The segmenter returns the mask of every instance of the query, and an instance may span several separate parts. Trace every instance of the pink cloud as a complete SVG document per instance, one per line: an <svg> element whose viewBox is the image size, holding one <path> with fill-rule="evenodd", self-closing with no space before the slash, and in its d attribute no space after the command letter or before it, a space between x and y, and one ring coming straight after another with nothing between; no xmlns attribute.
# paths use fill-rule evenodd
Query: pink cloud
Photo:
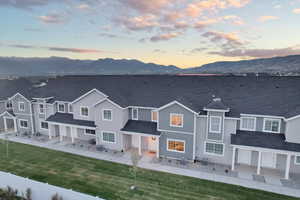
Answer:
<svg viewBox="0 0 300 200"><path fill-rule="evenodd" d="M118 20L120 23L128 29L131 30L142 30L151 29L151 28L159 26L159 24L156 20L156 17L153 15L145 15L143 16L139 16L128 18L123 17L123 18Z"/></svg>
<svg viewBox="0 0 300 200"><path fill-rule="evenodd" d="M65 17L59 14L50 14L46 15L40 16L38 18L44 23L51 24L55 24L64 23L66 21Z"/></svg>
<svg viewBox="0 0 300 200"><path fill-rule="evenodd" d="M296 14L300 14L300 8L295 8L297 9L293 9L293 13Z"/></svg>
<svg viewBox="0 0 300 200"><path fill-rule="evenodd" d="M150 40L150 41L155 42L160 41L164 41L169 40L173 38L175 38L181 35L183 33L177 32L173 32L169 33L161 34L151 37Z"/></svg>
<svg viewBox="0 0 300 200"><path fill-rule="evenodd" d="M171 0L134 0L120 0L121 3L134 9L138 11L138 12L145 13L155 13L159 12L162 8L175 1Z"/></svg>
<svg viewBox="0 0 300 200"><path fill-rule="evenodd" d="M261 16L260 18L259 16L259 21L262 22L271 21L272 20L276 20L280 18L276 16Z"/></svg>

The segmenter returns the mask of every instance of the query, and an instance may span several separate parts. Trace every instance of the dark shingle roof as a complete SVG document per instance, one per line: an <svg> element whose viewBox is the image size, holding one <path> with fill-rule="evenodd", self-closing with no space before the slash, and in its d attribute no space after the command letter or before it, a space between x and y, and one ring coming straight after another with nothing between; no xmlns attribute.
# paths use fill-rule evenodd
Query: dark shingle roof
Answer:
<svg viewBox="0 0 300 200"><path fill-rule="evenodd" d="M238 130L236 134L231 134L231 144L237 145L248 146L258 147L272 149L283 150L296 152L300 152L300 144L285 142L285 138L284 134L278 134L268 133L249 131L244 131Z"/></svg>
<svg viewBox="0 0 300 200"><path fill-rule="evenodd" d="M93 121L81 120L75 119L73 118L73 114L67 113L58 113L58 112L46 119L46 121L51 122L53 122L67 124L81 126L91 127L95 128L96 126L94 122Z"/></svg>
<svg viewBox="0 0 300 200"><path fill-rule="evenodd" d="M276 77L266 76L254 77L224 76L192 76L158 75L98 75L96 76L66 76L54 78L49 78L46 86L40 87L33 87L31 79L0 80L0 97L7 98L18 92L27 97L45 97L54 96L55 100L68 101L72 101L76 99L80 96L95 88L108 95L111 100L123 107L131 106L154 107L160 107L175 100L190 108L196 112L200 112L211 101L214 96L220 97L224 105L228 106L230 109L228 116L238 117L240 113L268 115L283 116L288 118L300 114L300 77Z"/></svg>
<svg viewBox="0 0 300 200"><path fill-rule="evenodd" d="M205 109L209 109L224 110L229 110L229 108L223 104L222 100L220 99L222 98L214 98L206 107L205 105Z"/></svg>
<svg viewBox="0 0 300 200"><path fill-rule="evenodd" d="M155 135L159 135L158 136L161 134L158 130L157 132L157 123L155 122L146 121L136 120L128 120L128 121L124 127L120 130L125 131L139 133Z"/></svg>

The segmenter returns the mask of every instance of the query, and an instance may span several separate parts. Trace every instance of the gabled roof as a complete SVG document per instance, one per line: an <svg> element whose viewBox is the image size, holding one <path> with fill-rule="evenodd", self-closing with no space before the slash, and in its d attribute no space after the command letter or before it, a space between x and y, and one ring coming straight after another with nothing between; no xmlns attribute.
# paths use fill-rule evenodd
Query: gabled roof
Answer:
<svg viewBox="0 0 300 200"><path fill-rule="evenodd" d="M230 111L226 114L230 117L239 117L241 113L278 116L289 118L300 114L300 77L274 77L270 76L250 77L228 76L192 76L158 75L97 75L93 76L65 76L53 78L48 78L47 85L40 87L34 87L30 78L23 78L12 80L0 80L0 98L7 98L12 96L18 92L28 99L35 97L46 97L53 96L56 101L67 101L71 102L95 88L108 96L114 102L124 108L130 106L150 107L159 108L173 101L177 101L194 111L198 113L211 102L212 98L216 96L222 99L223 104L229 107Z"/></svg>
<svg viewBox="0 0 300 200"><path fill-rule="evenodd" d="M206 106L205 106L203 110L218 110L227 112L229 111L229 107L225 106L222 101L221 98L215 98Z"/></svg>

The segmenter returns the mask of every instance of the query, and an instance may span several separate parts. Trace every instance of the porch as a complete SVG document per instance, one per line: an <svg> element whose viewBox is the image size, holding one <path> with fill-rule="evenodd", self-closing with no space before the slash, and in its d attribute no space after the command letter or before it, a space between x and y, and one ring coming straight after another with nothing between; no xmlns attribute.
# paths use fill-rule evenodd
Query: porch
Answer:
<svg viewBox="0 0 300 200"><path fill-rule="evenodd" d="M17 132L17 122L16 117L12 111L10 110L8 111L6 111L1 114L0 115L0 132L6 132L4 133L11 132Z"/></svg>

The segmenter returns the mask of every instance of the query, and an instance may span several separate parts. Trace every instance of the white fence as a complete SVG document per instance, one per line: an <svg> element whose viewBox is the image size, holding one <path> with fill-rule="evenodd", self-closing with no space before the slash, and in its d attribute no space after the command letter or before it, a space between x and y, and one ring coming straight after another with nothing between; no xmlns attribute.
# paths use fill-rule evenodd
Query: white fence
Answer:
<svg viewBox="0 0 300 200"><path fill-rule="evenodd" d="M36 181L11 174L3 172L0 171L0 188L5 188L8 186L12 187L13 189L17 189L20 193L21 195L22 191L25 194L27 188L30 188L32 191L32 199L35 200L50 200L53 195L57 193L64 198L62 199L65 200L103 200L103 199L96 197L77 192L63 188Z"/></svg>

